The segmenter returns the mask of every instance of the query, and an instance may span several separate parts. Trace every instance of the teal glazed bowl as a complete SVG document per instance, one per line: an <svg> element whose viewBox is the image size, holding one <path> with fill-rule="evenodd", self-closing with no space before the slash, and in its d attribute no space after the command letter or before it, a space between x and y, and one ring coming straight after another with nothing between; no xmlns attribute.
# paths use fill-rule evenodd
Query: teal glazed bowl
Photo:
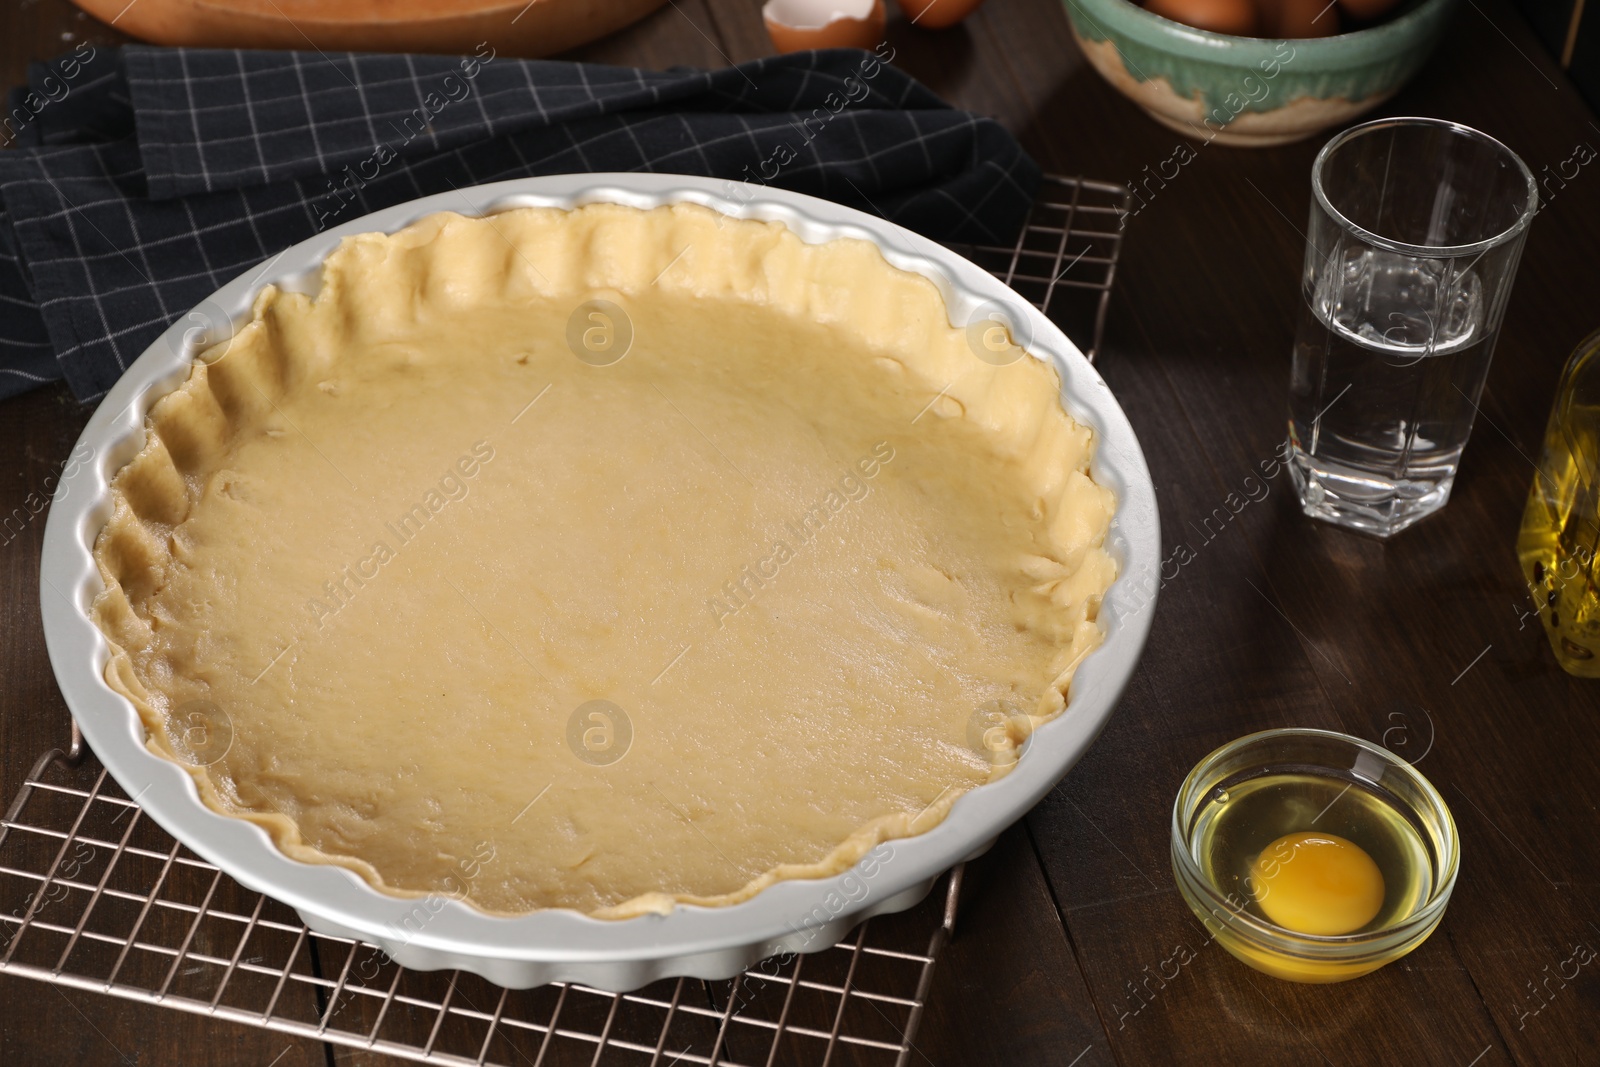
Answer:
<svg viewBox="0 0 1600 1067"><path fill-rule="evenodd" d="M1164 125L1201 141L1241 146L1265 146L1296 141L1349 121L1392 96L1419 68L1437 44L1457 0L1407 0L1398 6L1399 13L1382 24L1325 38L1286 40L1232 36L1197 29L1160 17L1127 0L1064 0L1075 38L1092 65L1110 83Z"/></svg>

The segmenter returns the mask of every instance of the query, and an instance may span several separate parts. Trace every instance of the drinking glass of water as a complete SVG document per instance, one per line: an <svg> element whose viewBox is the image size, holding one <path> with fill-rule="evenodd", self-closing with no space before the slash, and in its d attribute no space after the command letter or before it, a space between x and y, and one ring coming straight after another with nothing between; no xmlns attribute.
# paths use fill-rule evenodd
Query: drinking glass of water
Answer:
<svg viewBox="0 0 1600 1067"><path fill-rule="evenodd" d="M1534 175L1517 156L1495 139L1460 124L1425 118L1393 118L1357 125L1334 138L1318 154L1312 170L1313 195L1290 391L1289 468L1305 512L1317 518L1386 538L1445 506L1469 435L1529 223L1538 208Z"/></svg>

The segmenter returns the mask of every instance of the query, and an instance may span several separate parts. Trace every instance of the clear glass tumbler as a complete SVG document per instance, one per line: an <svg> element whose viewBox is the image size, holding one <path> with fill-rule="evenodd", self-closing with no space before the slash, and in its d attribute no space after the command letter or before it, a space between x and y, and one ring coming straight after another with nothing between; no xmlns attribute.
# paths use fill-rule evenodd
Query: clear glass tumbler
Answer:
<svg viewBox="0 0 1600 1067"><path fill-rule="evenodd" d="M1290 472L1307 515L1386 538L1445 506L1470 432L1527 229L1538 205L1535 177L1517 156L1495 139L1457 123L1425 118L1392 118L1359 125L1341 133L1320 150L1312 169L1313 194L1290 390L1289 419Z"/></svg>

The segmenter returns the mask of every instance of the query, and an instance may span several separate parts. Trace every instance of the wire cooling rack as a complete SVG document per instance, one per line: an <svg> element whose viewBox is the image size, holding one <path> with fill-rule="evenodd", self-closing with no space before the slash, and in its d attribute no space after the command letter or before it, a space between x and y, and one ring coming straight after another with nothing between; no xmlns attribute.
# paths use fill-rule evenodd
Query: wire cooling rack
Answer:
<svg viewBox="0 0 1600 1067"><path fill-rule="evenodd" d="M841 944L816 954L770 958L730 981L665 980L624 995L567 983L514 992L461 972L408 972L369 943L309 931L291 909L239 885L163 832L84 750L74 723L72 745L40 757L0 823L0 971L419 1062L455 1065L753 1065L905 1065L920 1057L914 1044L939 951L953 934L962 875L960 866L917 909L864 922ZM1049 315L1093 357L1100 344L1130 193L1120 185L1047 175L1028 223L1013 247L957 246Z"/></svg>
<svg viewBox="0 0 1600 1067"><path fill-rule="evenodd" d="M1129 189L1118 184L1046 174L1042 180L1030 218L1012 247L952 245L953 249L994 274L1053 319L1080 346L1092 363L1100 347L1110 294L1121 249L1122 225L1132 203Z"/></svg>

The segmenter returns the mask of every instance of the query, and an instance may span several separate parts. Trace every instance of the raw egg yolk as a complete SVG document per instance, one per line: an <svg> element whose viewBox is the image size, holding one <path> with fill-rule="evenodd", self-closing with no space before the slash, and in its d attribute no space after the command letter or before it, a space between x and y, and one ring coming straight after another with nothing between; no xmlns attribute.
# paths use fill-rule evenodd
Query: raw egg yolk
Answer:
<svg viewBox="0 0 1600 1067"><path fill-rule="evenodd" d="M1369 855L1354 843L1332 834L1300 830L1281 836L1260 853L1251 866L1255 898L1268 919L1277 925L1304 934L1329 936L1350 933L1366 925L1378 914L1384 900L1385 886L1381 871Z"/></svg>

